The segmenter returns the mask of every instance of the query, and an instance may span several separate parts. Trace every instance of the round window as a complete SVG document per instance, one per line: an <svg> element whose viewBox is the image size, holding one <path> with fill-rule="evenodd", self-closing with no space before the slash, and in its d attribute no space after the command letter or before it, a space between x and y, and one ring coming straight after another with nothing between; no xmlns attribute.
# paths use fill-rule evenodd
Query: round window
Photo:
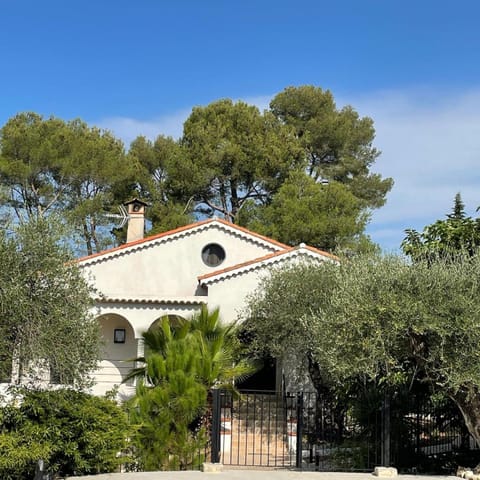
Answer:
<svg viewBox="0 0 480 480"><path fill-rule="evenodd" d="M202 259L205 264L211 267L215 267L219 265L224 261L225 257L225 252L223 248L217 244L213 243L205 246L202 251Z"/></svg>

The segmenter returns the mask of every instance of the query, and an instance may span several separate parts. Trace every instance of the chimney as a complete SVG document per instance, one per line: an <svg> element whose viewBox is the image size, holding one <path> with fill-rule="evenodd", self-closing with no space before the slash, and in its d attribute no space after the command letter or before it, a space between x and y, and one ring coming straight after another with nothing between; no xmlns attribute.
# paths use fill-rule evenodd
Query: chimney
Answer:
<svg viewBox="0 0 480 480"><path fill-rule="evenodd" d="M134 241L139 240L144 238L145 220L145 209L147 205L146 203L136 198L124 203L124 205L127 209L128 217L127 238L126 242L129 243Z"/></svg>

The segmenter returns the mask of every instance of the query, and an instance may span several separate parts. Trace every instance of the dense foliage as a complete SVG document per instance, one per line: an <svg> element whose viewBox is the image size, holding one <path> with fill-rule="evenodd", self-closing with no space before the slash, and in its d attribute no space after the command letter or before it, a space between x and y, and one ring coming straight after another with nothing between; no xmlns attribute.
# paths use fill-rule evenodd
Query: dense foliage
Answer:
<svg viewBox="0 0 480 480"><path fill-rule="evenodd" d="M327 184L318 183L301 171L294 171L288 178L273 197L271 203L261 209L257 208L246 222L252 230L288 244L297 245L303 242L329 251L333 251L356 246L358 250L359 240L363 233L369 216L363 210L360 203L344 184L333 181Z"/></svg>
<svg viewBox="0 0 480 480"><path fill-rule="evenodd" d="M206 441L206 430L209 420L209 390L214 387L232 386L233 379L241 377L254 370L246 361L238 361L236 357L237 345L235 327L221 325L218 309L210 312L205 307L188 321L179 321L174 325L168 317L163 318L143 335L145 343L145 356L136 360L143 365L132 371L130 377L137 377L136 394L131 404L131 418L137 430L133 438L139 468L143 470L154 470L185 469L204 460Z"/></svg>
<svg viewBox="0 0 480 480"><path fill-rule="evenodd" d="M89 395L78 391L62 389L53 391L23 390L16 391L16 399L0 409L0 477L4 480L22 480L34 477L35 467L38 459L44 459L46 470L62 477L66 476L94 474L115 471L125 459L117 455L125 449L129 430L126 414L114 401Z"/></svg>
<svg viewBox="0 0 480 480"><path fill-rule="evenodd" d="M331 92L311 85L296 87L289 87L274 97L270 104L270 108L273 114L286 125L293 127L303 150L307 173L316 181L323 180L339 182L346 186L364 208L377 208L385 204L385 196L394 184L391 178L384 179L378 174L371 173L370 170L380 153L373 145L375 133L372 119L368 117L361 117L350 105L338 110Z"/></svg>
<svg viewBox="0 0 480 480"><path fill-rule="evenodd" d="M161 131L153 141L140 136L132 142L126 155L122 143L107 131L88 126L80 120L65 121L55 117L45 118L33 112L18 113L0 129L0 214L15 220L46 217L57 211L73 225L80 244L77 250L90 254L125 240L125 230L120 219L115 217L121 204L135 196L148 202L147 216L153 234L187 224L195 219L216 215L254 229L264 225L262 232L292 245L306 241L322 249L354 248L369 243L363 232L371 210L382 206L393 182L369 171L380 153L373 146L374 135L373 120L361 116L350 106L338 110L331 92L312 86L288 87L274 98L268 110L261 112L256 106L224 99L193 109L178 140L163 136ZM289 229L284 228L291 218L304 214L313 224L311 232L295 221Z"/></svg>
<svg viewBox="0 0 480 480"><path fill-rule="evenodd" d="M405 254L409 255L413 261L453 257L457 255L471 255L475 254L480 246L480 218L473 218L466 215L465 208L459 193L455 197L452 213L448 214L446 219L438 220L432 224L425 227L421 233L413 229L407 229L406 236L402 243L402 247Z"/></svg>
<svg viewBox="0 0 480 480"><path fill-rule="evenodd" d="M89 127L81 120L66 121L54 117L44 118L36 113L28 112L18 114L10 119L0 130L0 205L4 207L4 211L16 220L37 219L48 216L53 212L61 212L64 218L68 217L82 241L88 253L100 250L109 244L108 232L102 231L102 226L111 222L102 214L116 204L115 194L129 174L124 157L123 144L110 133L94 127Z"/></svg>
<svg viewBox="0 0 480 480"><path fill-rule="evenodd" d="M418 261L411 264L401 257L391 256L368 256L338 265L325 262L322 267L302 266L274 273L251 302L251 315L248 324L254 336L253 346L258 350L266 350L274 355L300 354L308 365L312 380L317 388L327 385L344 384L360 377L384 385L411 385L415 379L427 383L453 400L462 412L470 432L480 445L480 371L478 367L480 357L480 255L459 255L453 258Z"/></svg>
<svg viewBox="0 0 480 480"><path fill-rule="evenodd" d="M72 258L67 247L60 242L61 224L39 217L21 225L12 232L0 231L0 361L2 378L13 382L46 379L50 376L53 380L66 384L72 383L79 386L89 381L88 373L96 367L100 349L100 336L97 323L89 311L91 303L91 290ZM12 359L15 367L11 373Z"/></svg>

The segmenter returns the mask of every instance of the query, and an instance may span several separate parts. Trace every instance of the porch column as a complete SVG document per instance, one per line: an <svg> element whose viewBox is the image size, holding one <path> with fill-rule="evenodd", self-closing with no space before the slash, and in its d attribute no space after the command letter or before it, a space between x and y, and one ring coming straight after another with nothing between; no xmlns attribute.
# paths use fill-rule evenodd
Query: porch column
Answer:
<svg viewBox="0 0 480 480"><path fill-rule="evenodd" d="M138 357L143 357L144 355L144 341L143 337L141 337L136 339L137 352L136 355Z"/></svg>
<svg viewBox="0 0 480 480"><path fill-rule="evenodd" d="M136 357L144 357L144 341L143 337L141 337L136 339ZM135 368L139 368L143 366L143 362L137 361L136 360L134 367ZM136 386L137 380L135 377L134 382L134 386Z"/></svg>

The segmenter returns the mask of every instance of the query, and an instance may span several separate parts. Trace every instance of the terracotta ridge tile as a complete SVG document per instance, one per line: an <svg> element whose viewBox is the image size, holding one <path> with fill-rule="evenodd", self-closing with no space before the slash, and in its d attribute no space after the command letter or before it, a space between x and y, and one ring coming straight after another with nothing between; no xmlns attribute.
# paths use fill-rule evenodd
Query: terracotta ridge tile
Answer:
<svg viewBox="0 0 480 480"><path fill-rule="evenodd" d="M261 257L227 267L226 268L198 276L197 278L199 282L206 279L245 267L279 256L289 253L293 251L299 250L303 248L314 253L334 259L338 261L338 257L327 252L322 251L313 247L308 246L304 246L288 247L284 250L276 252L271 253Z"/></svg>
<svg viewBox="0 0 480 480"><path fill-rule="evenodd" d="M195 228L202 225L207 224L213 221L215 219L208 219L201 221L190 224L167 231L156 234L115 247L92 254L87 256L81 257L76 260L77 263L92 259L101 256L119 251L137 245L158 239L184 231Z"/></svg>
<svg viewBox="0 0 480 480"><path fill-rule="evenodd" d="M284 249L291 248L287 245L252 231L240 226L219 218L210 218L208 219L193 223L164 232L153 235L137 240L109 249L76 259L74 263L80 263L86 261L105 255L116 252L138 245L172 235L193 229L209 223L218 222L226 226L239 231L243 233L257 238L265 242L275 245Z"/></svg>

